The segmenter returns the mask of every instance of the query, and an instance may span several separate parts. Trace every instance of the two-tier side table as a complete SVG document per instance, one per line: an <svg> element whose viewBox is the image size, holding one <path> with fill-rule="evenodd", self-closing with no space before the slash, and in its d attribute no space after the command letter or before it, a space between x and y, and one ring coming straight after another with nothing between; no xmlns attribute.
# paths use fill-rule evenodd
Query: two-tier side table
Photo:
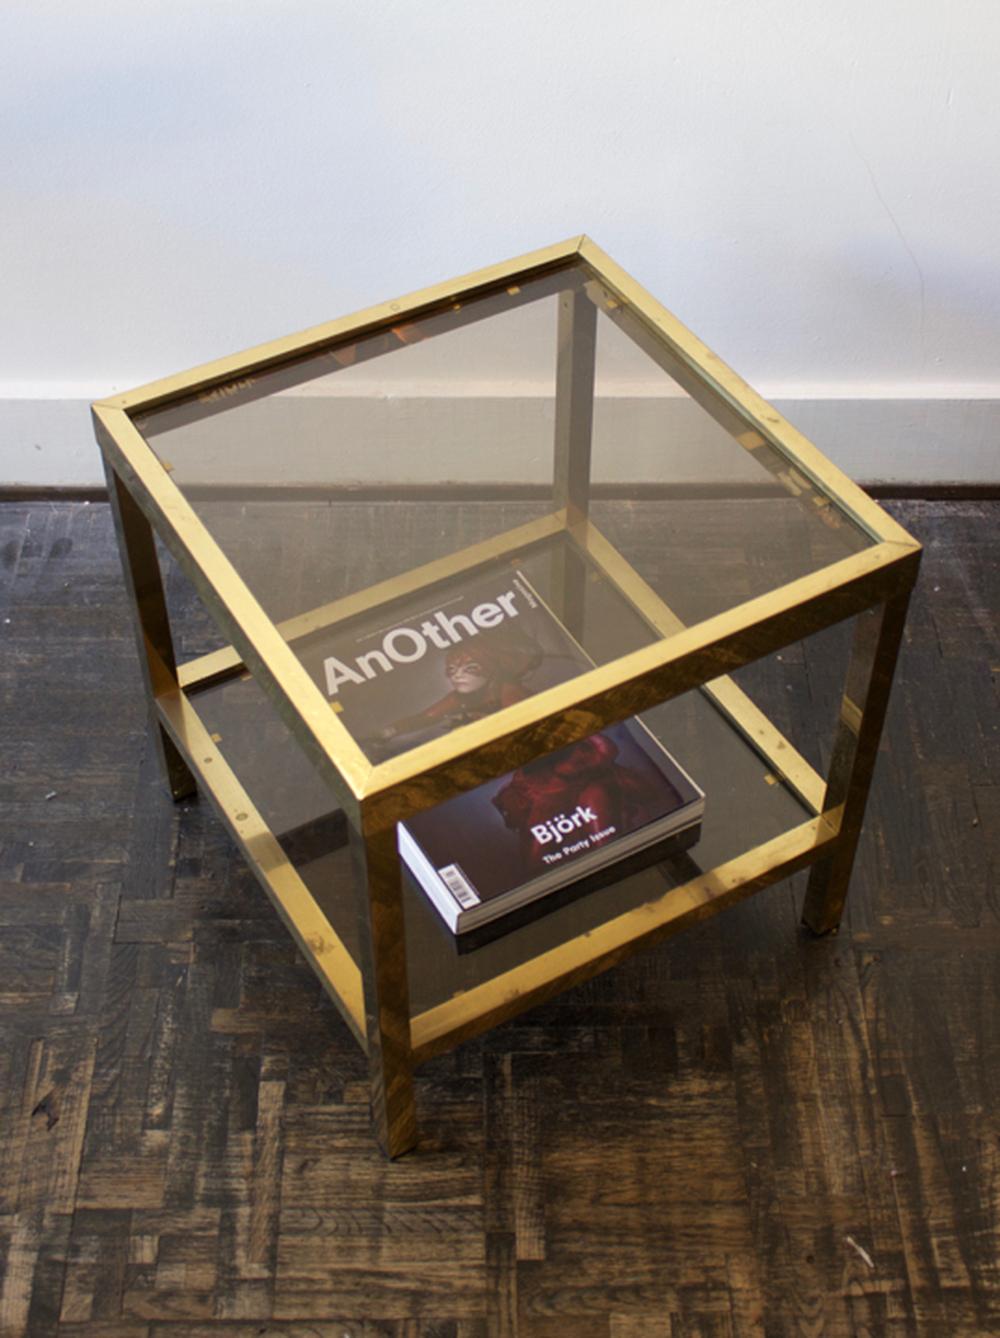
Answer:
<svg viewBox="0 0 1000 1338"><path fill-rule="evenodd" d="M369 1059L374 1131L390 1156L415 1145L414 1066L809 864L803 920L820 935L840 923L920 546L591 241L583 236L94 404L158 746L172 796L207 795ZM700 841L689 850L565 896L469 949L453 938L400 867L395 826L409 815L500 777L537 757L639 713L708 794ZM391 619L395 601L434 596L444 583L513 565L525 571L592 659L593 668L385 759L350 731L322 682L323 647L360 617ZM842 624L852 626L825 752L794 744L756 704L744 678L760 660ZM157 538L193 584L206 611L192 646L168 609Z"/></svg>

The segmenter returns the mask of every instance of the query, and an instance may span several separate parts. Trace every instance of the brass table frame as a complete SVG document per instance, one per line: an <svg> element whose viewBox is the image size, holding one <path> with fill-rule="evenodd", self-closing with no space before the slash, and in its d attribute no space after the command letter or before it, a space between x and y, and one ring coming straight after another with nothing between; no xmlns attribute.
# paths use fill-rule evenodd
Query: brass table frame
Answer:
<svg viewBox="0 0 1000 1338"><path fill-rule="evenodd" d="M93 417L104 460L156 737L171 794L181 799L202 786L369 1058L374 1129L388 1155L402 1154L417 1141L412 1076L418 1063L593 975L640 947L676 932L806 865L812 865L803 918L817 934L834 931L841 918L920 549L911 537L589 239L580 237L94 404ZM560 297L552 511L543 519L277 626L267 616L135 425L137 416L168 404L235 394L259 373L438 312L459 313L469 298L518 293L520 281L572 270L586 282ZM813 813L806 822L728 862L437 1006L411 1016L396 822L574 740L700 686ZM611 577L663 639L375 766L342 724L289 646L295 638L429 583L552 536L561 536ZM792 492L802 492L816 507L835 505L869 536L872 546L692 626L684 626L599 532L588 516L596 309L615 320ZM255 676L347 815L361 890L359 966L306 888L199 717L189 693L247 669ZM829 775L821 779L726 673L854 614L858 616ZM176 661L153 533L154 528L194 584L231 646L185 664Z"/></svg>

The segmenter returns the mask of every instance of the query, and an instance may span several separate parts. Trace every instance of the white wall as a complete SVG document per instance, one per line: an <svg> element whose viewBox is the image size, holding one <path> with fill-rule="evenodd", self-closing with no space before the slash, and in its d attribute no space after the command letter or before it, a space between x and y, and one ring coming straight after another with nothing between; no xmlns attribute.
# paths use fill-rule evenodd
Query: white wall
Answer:
<svg viewBox="0 0 1000 1338"><path fill-rule="evenodd" d="M1000 448L1000 7L992 0L733 1L453 0L287 0L7 3L0 8L0 292L0 483L84 483L100 476L81 402L584 230L590 234L764 393L803 407L797 420L846 466L866 479L1000 479ZM843 401L843 420L809 406Z"/></svg>

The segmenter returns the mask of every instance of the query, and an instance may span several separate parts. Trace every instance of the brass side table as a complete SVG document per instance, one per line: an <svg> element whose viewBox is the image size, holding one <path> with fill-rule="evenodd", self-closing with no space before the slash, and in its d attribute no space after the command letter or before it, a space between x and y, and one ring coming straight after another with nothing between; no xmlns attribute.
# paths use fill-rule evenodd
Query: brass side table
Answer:
<svg viewBox="0 0 1000 1338"><path fill-rule="evenodd" d="M369 1059L375 1133L388 1155L402 1154L416 1142L412 1073L422 1061L809 864L804 920L817 934L836 930L842 915L920 546L591 241L583 236L94 404L163 772L175 799L202 790L210 799ZM639 712L708 792L702 839L689 853L578 896L472 952L461 952L399 868L397 821ZM380 762L340 719L318 673L325 637L395 602L512 561L527 569L595 662L591 670ZM850 618L854 636L825 778L767 718L735 678L741 667ZM178 662L154 534L193 582L220 636L213 650ZM752 561L731 552L734 519L757 534Z"/></svg>

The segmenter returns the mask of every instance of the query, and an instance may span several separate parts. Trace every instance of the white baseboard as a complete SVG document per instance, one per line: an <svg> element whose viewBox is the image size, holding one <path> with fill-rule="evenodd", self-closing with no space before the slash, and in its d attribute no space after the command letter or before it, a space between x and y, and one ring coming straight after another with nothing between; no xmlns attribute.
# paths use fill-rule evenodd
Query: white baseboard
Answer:
<svg viewBox="0 0 1000 1338"><path fill-rule="evenodd" d="M334 407L314 395L262 400L241 412L239 441L232 439L236 418L216 415L183 442L160 438L164 453L174 455L179 476L198 483L231 482L232 452L240 452L242 481L258 486L343 484L544 483L551 468L552 405L549 399L509 393L498 397L338 398ZM1000 397L936 393L928 397L867 396L855 393L841 396L833 392L773 397L779 410L851 477L865 484L992 485L1000 483ZM617 396L598 400L595 417L594 478L622 483L697 484L721 480L750 481L754 468L699 408L684 398ZM71 393L40 393L35 389L0 396L0 487L83 488L102 486L104 477L91 429L88 397L76 386ZM336 430L331 429L331 408L336 412Z"/></svg>

